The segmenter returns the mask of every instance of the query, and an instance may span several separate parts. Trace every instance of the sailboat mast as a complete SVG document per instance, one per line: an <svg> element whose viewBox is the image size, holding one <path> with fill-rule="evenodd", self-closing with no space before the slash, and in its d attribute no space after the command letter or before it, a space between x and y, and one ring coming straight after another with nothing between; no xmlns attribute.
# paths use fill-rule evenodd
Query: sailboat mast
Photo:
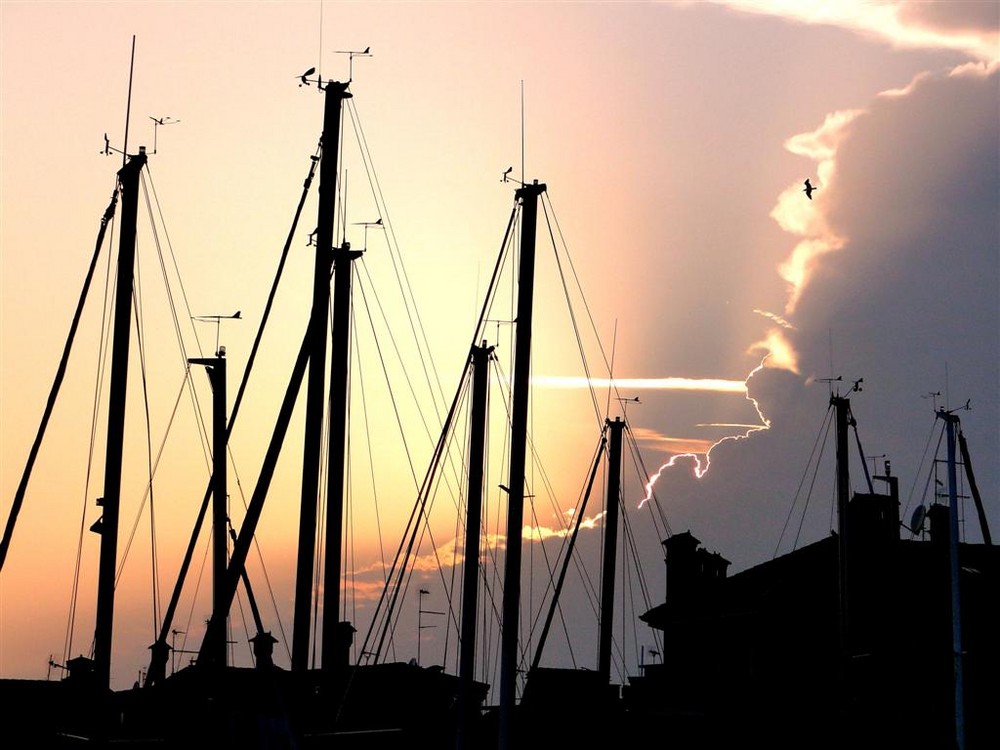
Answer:
<svg viewBox="0 0 1000 750"><path fill-rule="evenodd" d="M325 542L323 611L321 665L322 669L329 670L342 663L347 656L352 632L351 626L340 622L341 566L343 527L344 487L346 471L346 451L349 392L351 287L354 260L361 256L361 251L352 250L347 241L333 251L334 265L333 322L330 374L330 421L327 474L327 512Z"/></svg>
<svg viewBox="0 0 1000 750"><path fill-rule="evenodd" d="M503 750L514 747L512 735L518 654L518 636L524 489L525 481L526 447L533 303L533 290L538 197L547 189L536 181L531 185L524 185L516 191L515 196L522 206L519 274L518 279L517 326L512 403L511 452L509 479L507 529L502 616L500 684L499 747Z"/></svg>
<svg viewBox="0 0 1000 750"><path fill-rule="evenodd" d="M463 588L461 634L460 644L457 749L462 750L471 746L469 735L473 703L471 694L474 678L479 567L480 530L482 505L485 443L487 415L488 365L494 347L488 347L484 341L482 346L473 346L471 354L473 377L470 431L466 532L463 572Z"/></svg>
<svg viewBox="0 0 1000 750"><path fill-rule="evenodd" d="M228 605L223 606L228 560L228 511L227 462L226 458L228 437L226 410L227 393L226 384L226 364L224 347L220 347L214 358L190 358L188 363L206 366L213 393L213 434L212 517L213 521L212 538L213 612L228 612ZM225 638L213 643L214 652L212 658L215 664L225 665L227 660Z"/></svg>
<svg viewBox="0 0 1000 750"><path fill-rule="evenodd" d="M122 461L132 307L139 180L146 159L145 148L141 146L139 154L132 157L118 173L122 202L113 338L104 486L104 495L97 503L103 506L103 514L97 526L101 536L94 649L95 675L98 688L110 688L111 656L121 483Z"/></svg>
<svg viewBox="0 0 1000 750"><path fill-rule="evenodd" d="M617 548L618 519L619 513L622 436L625 423L619 417L612 422L608 420L607 424L610 429L610 439L606 511L604 527L604 560L603 567L598 669L602 684L610 681L610 674Z"/></svg>
<svg viewBox="0 0 1000 750"><path fill-rule="evenodd" d="M342 101L351 96L346 90L347 84L331 81L326 84L316 239L312 308L308 331L309 359L297 565L293 621L292 670L304 671L308 666L319 476L323 418L325 410L325 372L330 290L330 277L333 261L333 243Z"/></svg>
<svg viewBox="0 0 1000 750"><path fill-rule="evenodd" d="M954 723L955 747L959 750L965 750L963 653L961 621L958 548L959 544L956 438L959 420L957 416L949 412L939 411L938 416L945 420L947 435L947 458L949 505L949 572L952 636L954 705Z"/></svg>
<svg viewBox="0 0 1000 750"><path fill-rule="evenodd" d="M835 410L836 438L836 479L838 522L838 571L839 629L841 668L845 679L848 654L848 564L848 507L850 495L849 457L848 444L848 429L850 418L850 399L838 395L830 398Z"/></svg>

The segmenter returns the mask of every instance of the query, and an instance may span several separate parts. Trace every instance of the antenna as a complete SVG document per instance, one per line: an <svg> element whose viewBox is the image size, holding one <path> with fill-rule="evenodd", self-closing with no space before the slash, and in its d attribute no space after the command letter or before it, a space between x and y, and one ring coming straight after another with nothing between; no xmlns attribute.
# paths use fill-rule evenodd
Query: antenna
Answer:
<svg viewBox="0 0 1000 750"><path fill-rule="evenodd" d="M235 313L228 315L214 315L192 316L192 319L200 322L214 322L216 325L216 355L220 357L225 357L225 347L219 346L219 338L221 323L222 320L237 319L241 319L241 311L237 310Z"/></svg>
<svg viewBox="0 0 1000 750"><path fill-rule="evenodd" d="M930 398L933 399L933 409L936 413L938 410L937 398L941 396L941 391L935 391L934 392L930 392L921 395L921 399L926 399Z"/></svg>
<svg viewBox="0 0 1000 750"><path fill-rule="evenodd" d="M623 414L626 418L627 422L627 404L631 403L642 404L638 396L634 397L616 397L616 400L620 402Z"/></svg>
<svg viewBox="0 0 1000 750"><path fill-rule="evenodd" d="M877 470L876 460L880 458L885 459L887 454L881 454L877 455L871 455L865 457L866 461L872 461L872 471L873 475ZM885 463L887 473L888 475L888 466L889 462L887 460Z"/></svg>
<svg viewBox="0 0 1000 750"><path fill-rule="evenodd" d="M127 155L127 148L129 131L131 100L133 79L134 65L135 42L136 38L133 34L130 64L129 85L128 89L127 106L125 128L124 145L122 150L123 160L122 167L126 167Z"/></svg>
<svg viewBox="0 0 1000 750"><path fill-rule="evenodd" d="M103 134L104 143L104 147L100 153L104 155L110 155L113 153L120 153L122 156L122 163L123 169L127 161L127 149L129 132L131 100L132 93L134 66L135 40L135 35L133 35L132 42L129 79L126 114L124 137L124 144L122 149L113 148L110 144L110 140L106 132Z"/></svg>
<svg viewBox="0 0 1000 750"><path fill-rule="evenodd" d="M368 57L372 56L370 52L370 45L361 51L347 50L338 50L334 52L337 54L347 54L349 57L349 69L348 84L353 78L353 61L354 57Z"/></svg>
<svg viewBox="0 0 1000 750"><path fill-rule="evenodd" d="M159 118L149 116L149 119L153 120L154 124L154 146L152 152L154 155L157 151L157 130L159 126L164 125L176 124L180 122L180 120L166 116Z"/></svg>
<svg viewBox="0 0 1000 750"><path fill-rule="evenodd" d="M377 227L381 229L385 227L381 217L372 222L356 222L354 225L364 226L364 241L363 250L367 250L367 235L369 227Z"/></svg>
<svg viewBox="0 0 1000 750"><path fill-rule="evenodd" d="M524 82L522 78L520 85L521 113L521 185L524 186L525 172L525 125L524 102Z"/></svg>
<svg viewBox="0 0 1000 750"><path fill-rule="evenodd" d="M839 382L843 380L843 376L836 376L838 377L824 378L817 378L816 381L817 382L827 383L831 392L833 392L833 382Z"/></svg>

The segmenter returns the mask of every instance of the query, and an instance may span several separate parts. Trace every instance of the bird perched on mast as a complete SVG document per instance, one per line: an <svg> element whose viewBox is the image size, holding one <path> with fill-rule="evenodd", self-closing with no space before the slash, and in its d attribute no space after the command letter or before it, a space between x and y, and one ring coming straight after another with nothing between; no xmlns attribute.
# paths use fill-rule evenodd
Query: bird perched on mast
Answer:
<svg viewBox="0 0 1000 750"><path fill-rule="evenodd" d="M817 189L815 186L811 185L810 180L806 178L804 185L803 192L805 192L808 199L812 200L812 192Z"/></svg>

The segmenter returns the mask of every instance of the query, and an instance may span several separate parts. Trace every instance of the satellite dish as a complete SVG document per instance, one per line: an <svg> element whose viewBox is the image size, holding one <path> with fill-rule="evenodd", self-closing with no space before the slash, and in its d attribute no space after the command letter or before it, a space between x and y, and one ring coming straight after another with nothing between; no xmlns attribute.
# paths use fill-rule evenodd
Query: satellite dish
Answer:
<svg viewBox="0 0 1000 750"><path fill-rule="evenodd" d="M925 506L921 504L916 507L911 515L910 524L910 531L915 535L920 534L923 528L926 515L926 510Z"/></svg>

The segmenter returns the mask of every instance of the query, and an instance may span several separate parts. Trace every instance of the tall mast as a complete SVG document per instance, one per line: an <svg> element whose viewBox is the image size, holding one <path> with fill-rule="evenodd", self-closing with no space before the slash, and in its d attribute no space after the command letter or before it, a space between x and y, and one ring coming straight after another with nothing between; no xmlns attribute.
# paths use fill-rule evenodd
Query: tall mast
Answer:
<svg viewBox="0 0 1000 750"><path fill-rule="evenodd" d="M470 432L466 533L463 569L463 593L460 650L457 749L462 750L471 746L470 729L473 708L471 695L474 676L479 565L479 551L487 406L488 366L493 347L488 347L484 341L482 346L473 346L471 354L473 374L472 401Z"/></svg>
<svg viewBox="0 0 1000 750"><path fill-rule="evenodd" d="M837 395L830 398L835 409L836 429L836 478L838 521L838 569L839 631L841 666L842 672L845 678L848 654L848 535L849 531L848 516L848 508L850 493L848 446L848 427L850 419L850 402L848 398Z"/></svg>
<svg viewBox="0 0 1000 750"><path fill-rule="evenodd" d="M956 436L959 420L956 415L942 410L937 412L939 418L945 420L947 433L947 453L949 508L949 574L952 634L953 670L954 725L955 747L959 750L965 749L964 713L964 689L960 600L958 547L959 541L957 478Z"/></svg>
<svg viewBox="0 0 1000 750"><path fill-rule="evenodd" d="M351 250L349 243L345 242L333 251L334 271L333 323L330 380L330 423L328 447L327 485L327 520L325 540L324 585L321 665L324 670L334 669L349 652L351 625L341 623L339 610L343 524L344 491L349 390L351 288L354 260L361 256L361 252Z"/></svg>
<svg viewBox="0 0 1000 750"><path fill-rule="evenodd" d="M315 548L320 458L324 409L327 325L330 291L330 277L333 260L333 241L342 101L351 96L345 83L331 81L326 84L320 172L319 200L313 287L313 302L308 330L309 359L298 549L293 625L292 670L307 670L310 639L310 625Z"/></svg>
<svg viewBox="0 0 1000 750"><path fill-rule="evenodd" d="M139 180L146 159L145 148L141 146L139 154L132 157L118 173L122 204L114 320L106 454L103 497L97 503L103 506L103 514L96 528L101 536L94 649L95 675L98 688L110 688L111 656L121 483L122 459L132 307Z"/></svg>
<svg viewBox="0 0 1000 750"><path fill-rule="evenodd" d="M508 498L507 532L502 613L500 679L499 749L504 750L515 747L512 736L518 654L519 601L520 594L521 555L528 405L528 382L530 374L530 352L532 328L535 239L538 197L547 189L536 181L531 185L524 185L514 193L522 208L519 274L518 279L517 328L512 405L511 451Z"/></svg>
<svg viewBox="0 0 1000 750"><path fill-rule="evenodd" d="M228 606L223 607L228 558L227 509L228 490L227 485L227 433L226 403L227 397L225 348L220 346L214 358L194 358L187 360L192 364L206 366L213 392L213 435L212 516L213 612L228 611ZM215 650L211 658L217 665L226 665L226 639L221 639L212 644Z"/></svg>
<svg viewBox="0 0 1000 750"><path fill-rule="evenodd" d="M606 513L604 527L604 562L603 567L598 669L602 684L610 681L610 673L617 547L618 520L620 499L620 486L622 435L625 422L617 417L614 422L608 421L607 424L610 429L610 440Z"/></svg>

